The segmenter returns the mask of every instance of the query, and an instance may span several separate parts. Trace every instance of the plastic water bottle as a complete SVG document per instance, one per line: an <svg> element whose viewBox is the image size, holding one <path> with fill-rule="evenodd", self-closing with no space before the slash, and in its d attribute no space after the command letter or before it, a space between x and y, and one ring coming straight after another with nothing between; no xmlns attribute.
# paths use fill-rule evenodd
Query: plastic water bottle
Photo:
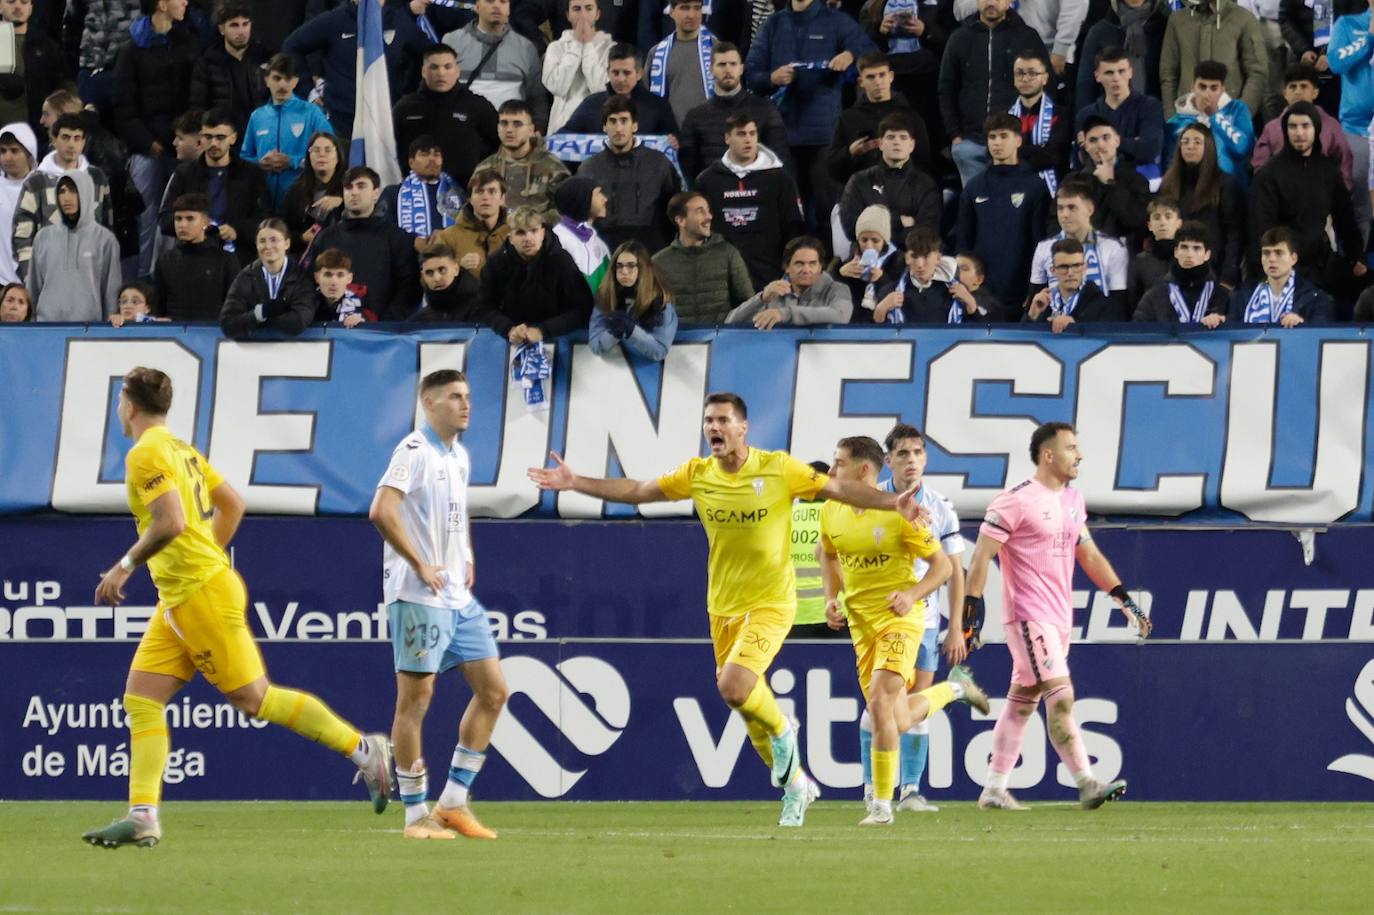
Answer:
<svg viewBox="0 0 1374 915"><path fill-rule="evenodd" d="M878 267L880 260L880 254L876 248L868 248L862 254L860 260L863 269L862 276L862 280L866 283L871 283L874 269Z"/></svg>

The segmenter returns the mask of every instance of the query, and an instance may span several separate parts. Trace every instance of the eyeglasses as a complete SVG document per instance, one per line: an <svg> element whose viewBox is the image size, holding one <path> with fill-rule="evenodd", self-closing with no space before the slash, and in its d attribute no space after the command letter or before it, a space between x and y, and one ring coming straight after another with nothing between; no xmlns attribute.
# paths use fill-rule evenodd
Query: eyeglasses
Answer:
<svg viewBox="0 0 1374 915"><path fill-rule="evenodd" d="M639 267L638 262L630 262L626 263L615 263L615 269L617 272L624 271L637 271Z"/></svg>
<svg viewBox="0 0 1374 915"><path fill-rule="evenodd" d="M1014 78L1020 78L1037 77L1046 75L1047 71L1020 69L1014 69L1013 74Z"/></svg>
<svg viewBox="0 0 1374 915"><path fill-rule="evenodd" d="M1055 263L1052 268L1056 272L1062 272L1066 273L1084 269L1085 263L1081 261L1070 263Z"/></svg>

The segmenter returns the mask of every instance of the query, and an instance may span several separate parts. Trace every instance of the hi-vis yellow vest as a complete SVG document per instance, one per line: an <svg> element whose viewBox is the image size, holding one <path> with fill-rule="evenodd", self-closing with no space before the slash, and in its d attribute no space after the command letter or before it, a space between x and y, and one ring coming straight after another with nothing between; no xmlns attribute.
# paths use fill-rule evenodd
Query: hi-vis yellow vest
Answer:
<svg viewBox="0 0 1374 915"><path fill-rule="evenodd" d="M799 501L793 504L790 551L796 578L797 608L795 625L825 623L825 597L822 576L817 553L820 541L821 511L824 501L808 502Z"/></svg>

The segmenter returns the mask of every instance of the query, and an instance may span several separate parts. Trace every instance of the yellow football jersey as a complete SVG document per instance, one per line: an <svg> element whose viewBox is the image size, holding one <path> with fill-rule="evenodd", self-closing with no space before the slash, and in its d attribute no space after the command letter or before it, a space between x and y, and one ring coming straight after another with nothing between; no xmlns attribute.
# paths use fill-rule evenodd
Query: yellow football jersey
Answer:
<svg viewBox="0 0 1374 915"><path fill-rule="evenodd" d="M850 620L851 633L856 639L862 631L873 630L894 619L887 597L891 592L909 588L915 584L914 560L928 558L941 551L939 542L927 528L914 526L896 511L860 510L832 500L825 503L821 517L821 547L832 555L837 554L842 568L846 612ZM914 605L908 616L919 623L924 617L924 600Z"/></svg>
<svg viewBox="0 0 1374 915"><path fill-rule="evenodd" d="M226 553L215 540L212 526L213 506L210 492L224 481L222 477L195 448L173 436L167 426L155 426L146 430L126 456L126 481L128 502L141 536L151 522L150 504L166 492L177 491L186 524L183 532L147 562L162 605L173 607L180 605L204 583L230 565Z"/></svg>
<svg viewBox="0 0 1374 915"><path fill-rule="evenodd" d="M708 613L718 616L737 616L762 607L795 608L797 598L790 549L793 498L812 499L825 485L829 478L782 451L765 451L750 447L748 457L737 473L724 472L715 458L693 458L657 481L668 500L692 499L708 539Z"/></svg>

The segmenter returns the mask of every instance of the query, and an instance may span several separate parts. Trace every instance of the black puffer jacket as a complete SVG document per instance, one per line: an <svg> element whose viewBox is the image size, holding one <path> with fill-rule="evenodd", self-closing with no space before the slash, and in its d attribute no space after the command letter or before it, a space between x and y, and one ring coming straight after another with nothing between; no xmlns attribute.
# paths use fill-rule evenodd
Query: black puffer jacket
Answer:
<svg viewBox="0 0 1374 915"><path fill-rule="evenodd" d="M258 223L271 213L271 202L264 176L261 170L233 156L225 170L226 189L225 193L226 211L219 223L232 226L236 234L235 246L241 257L240 263L251 259ZM164 235L173 235L173 204L178 197L187 194L209 194L211 171L203 156L178 166L167 186L158 220Z"/></svg>
<svg viewBox="0 0 1374 915"><path fill-rule="evenodd" d="M265 83L267 63L272 55L263 47L255 42L246 49L242 60L233 59L221 44L206 50L196 63L192 72L189 99L190 107L208 111L219 107L232 113L236 132L242 142L248 120L254 110L268 102L270 95Z"/></svg>
<svg viewBox="0 0 1374 915"><path fill-rule="evenodd" d="M439 144L442 152L444 170L464 189L477 164L496 151L499 145L496 109L485 99L460 84L448 92L434 92L423 86L398 101L392 111L397 150L403 173L408 172L408 151L411 141L423 135L432 136Z"/></svg>
<svg viewBox="0 0 1374 915"><path fill-rule="evenodd" d="M190 75L200 51L200 41L192 26L185 22L176 25L164 36L152 36L147 16L135 21L131 28L131 40L119 52L115 68L114 111L117 129L132 153L147 155L154 140L161 144L165 155L173 154L173 122L189 108Z"/></svg>
<svg viewBox="0 0 1374 915"><path fill-rule="evenodd" d="M1048 62L1049 56L1038 33L1024 22L1015 11L1008 11L1003 22L991 31L975 14L966 19L950 37L946 45L939 77L940 106L946 132L950 138L982 139L983 124L990 113L1007 111L1017 97L1012 74L1014 58L1024 51L1032 51Z"/></svg>
<svg viewBox="0 0 1374 915"><path fill-rule="evenodd" d="M547 339L587 327L594 302L586 280L571 256L559 245L553 232L546 230L543 246L532 259L526 260L509 242L491 257L481 275L482 299L487 309L497 313L491 318L493 329L504 336L513 326L524 324L539 328Z"/></svg>
<svg viewBox="0 0 1374 915"><path fill-rule="evenodd" d="M223 250L217 238L208 238L195 244L178 241L175 247L158 257L153 276L157 301L163 315L175 321L218 321L224 300L237 275L238 265L234 255Z"/></svg>
<svg viewBox="0 0 1374 915"><path fill-rule="evenodd" d="M623 241L639 240L651 251L657 251L667 244L672 235L666 216L666 203L680 188L678 176L671 163L662 153L641 145L623 154L613 152L609 147L584 162L577 175L595 180L609 199L607 218L598 222L597 229L612 251Z"/></svg>
<svg viewBox="0 0 1374 915"><path fill-rule="evenodd" d="M285 273L275 297L271 297L261 261L255 260L239 272L229 290L220 314L220 324L227 337L239 338L259 329L275 330L291 336L299 335L312 321L316 312L315 289L312 277L292 259L287 258ZM255 308L262 304L263 320L259 321Z"/></svg>
<svg viewBox="0 0 1374 915"><path fill-rule="evenodd" d="M316 254L337 247L351 258L355 284L366 287L360 296L364 306L384 321L403 321L416 310L420 299L417 258L412 237L385 216L375 214L364 218L344 218L323 230L316 236L312 251Z"/></svg>
<svg viewBox="0 0 1374 915"><path fill-rule="evenodd" d="M70 80L65 63L62 47L52 38L34 28L31 22L28 32L23 38L24 74L0 74L0 97L17 120L24 120L38 132L40 126L42 104L48 95Z"/></svg>

